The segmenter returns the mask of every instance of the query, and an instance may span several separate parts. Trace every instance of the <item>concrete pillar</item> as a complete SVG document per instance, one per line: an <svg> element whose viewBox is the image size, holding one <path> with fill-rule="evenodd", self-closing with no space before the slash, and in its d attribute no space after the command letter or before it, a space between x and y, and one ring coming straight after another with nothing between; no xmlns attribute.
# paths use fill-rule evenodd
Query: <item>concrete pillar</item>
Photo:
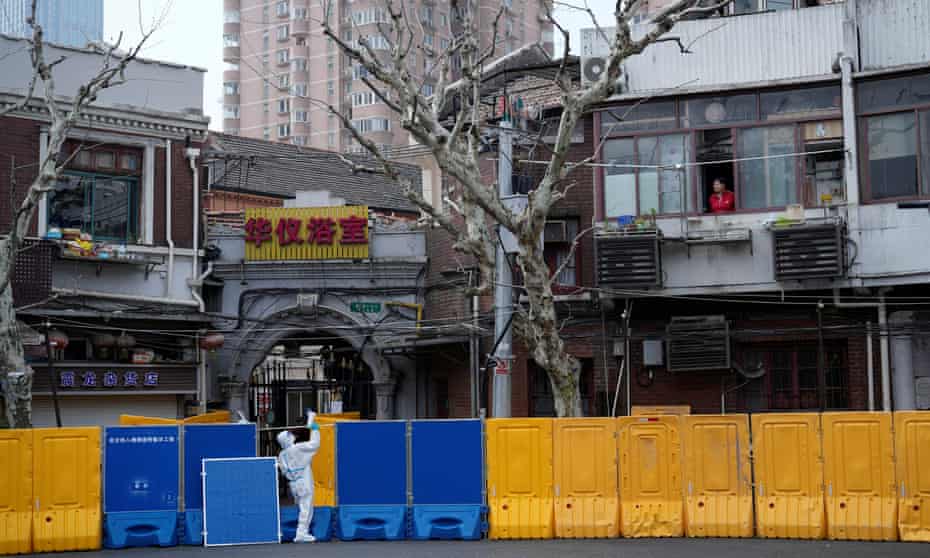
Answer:
<svg viewBox="0 0 930 558"><path fill-rule="evenodd" d="M900 411L916 409L915 379L913 361L913 336L907 329L912 325L914 316L912 312L895 312L890 316L889 323L891 334L891 340L893 375L893 387L894 409Z"/></svg>
<svg viewBox="0 0 930 558"><path fill-rule="evenodd" d="M379 420L390 420L394 418L394 407L395 383L392 379L391 381L377 381L373 382L376 396L376 418Z"/></svg>
<svg viewBox="0 0 930 558"><path fill-rule="evenodd" d="M232 412L232 419L237 421L238 417L236 411L241 412L243 417L250 418L246 381L230 381L222 382L220 386L223 396L226 401L228 409Z"/></svg>

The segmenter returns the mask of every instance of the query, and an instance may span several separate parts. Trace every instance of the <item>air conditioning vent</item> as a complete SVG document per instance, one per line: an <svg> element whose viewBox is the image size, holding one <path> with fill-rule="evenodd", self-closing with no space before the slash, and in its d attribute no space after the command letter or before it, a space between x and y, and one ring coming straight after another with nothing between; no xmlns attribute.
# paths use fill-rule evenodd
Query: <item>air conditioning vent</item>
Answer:
<svg viewBox="0 0 930 558"><path fill-rule="evenodd" d="M774 271L776 281L785 281L824 278L836 278L845 275L845 226L841 223L826 223L789 226L772 230L773 238Z"/></svg>
<svg viewBox="0 0 930 558"><path fill-rule="evenodd" d="M660 242L662 238L656 231L636 234L608 233L596 236L596 248L597 274L598 286L603 289L643 289L661 287L662 281Z"/></svg>
<svg viewBox="0 0 930 558"><path fill-rule="evenodd" d="M48 300L51 295L52 280L53 256L56 251L56 246L53 242L42 240L24 239L16 257L16 261L10 278L14 306L18 307L42 302Z"/></svg>
<svg viewBox="0 0 930 558"><path fill-rule="evenodd" d="M724 316L695 316L691 317L673 317L667 327L668 371L675 372L710 370L727 370L731 367L730 360L730 346L728 324Z"/></svg>

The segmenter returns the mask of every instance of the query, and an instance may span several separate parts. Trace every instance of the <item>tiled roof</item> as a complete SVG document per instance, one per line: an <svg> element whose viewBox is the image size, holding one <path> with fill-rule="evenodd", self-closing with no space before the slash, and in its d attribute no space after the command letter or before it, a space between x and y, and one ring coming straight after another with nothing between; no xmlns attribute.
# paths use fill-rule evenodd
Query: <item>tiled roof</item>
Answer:
<svg viewBox="0 0 930 558"><path fill-rule="evenodd" d="M212 188L292 198L300 191L329 191L333 196L345 199L348 204L415 213L417 209L406 197L400 184L382 175L367 173L356 173L334 152L256 139L211 132L206 156L213 159ZM421 169L414 165L395 163L400 173L412 183L415 188L422 188ZM372 168L378 168L378 164L370 158L356 155L345 155L351 160Z"/></svg>

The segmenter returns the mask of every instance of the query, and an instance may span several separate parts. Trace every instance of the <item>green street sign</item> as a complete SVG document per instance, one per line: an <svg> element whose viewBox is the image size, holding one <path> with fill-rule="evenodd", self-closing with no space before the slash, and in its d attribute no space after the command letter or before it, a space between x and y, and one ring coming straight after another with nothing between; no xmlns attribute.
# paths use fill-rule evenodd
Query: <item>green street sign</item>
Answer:
<svg viewBox="0 0 930 558"><path fill-rule="evenodd" d="M350 311L358 313L380 313L382 309L382 304L379 302L350 302Z"/></svg>

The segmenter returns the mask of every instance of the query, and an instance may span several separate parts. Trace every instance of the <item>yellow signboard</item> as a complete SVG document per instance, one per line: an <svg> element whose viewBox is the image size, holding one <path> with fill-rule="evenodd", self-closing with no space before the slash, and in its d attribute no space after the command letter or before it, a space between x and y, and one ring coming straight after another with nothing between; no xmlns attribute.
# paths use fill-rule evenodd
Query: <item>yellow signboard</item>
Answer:
<svg viewBox="0 0 930 558"><path fill-rule="evenodd" d="M350 260L367 259L369 255L368 206L340 206L334 207L291 208L248 208L245 214L246 261L346 259Z"/></svg>

